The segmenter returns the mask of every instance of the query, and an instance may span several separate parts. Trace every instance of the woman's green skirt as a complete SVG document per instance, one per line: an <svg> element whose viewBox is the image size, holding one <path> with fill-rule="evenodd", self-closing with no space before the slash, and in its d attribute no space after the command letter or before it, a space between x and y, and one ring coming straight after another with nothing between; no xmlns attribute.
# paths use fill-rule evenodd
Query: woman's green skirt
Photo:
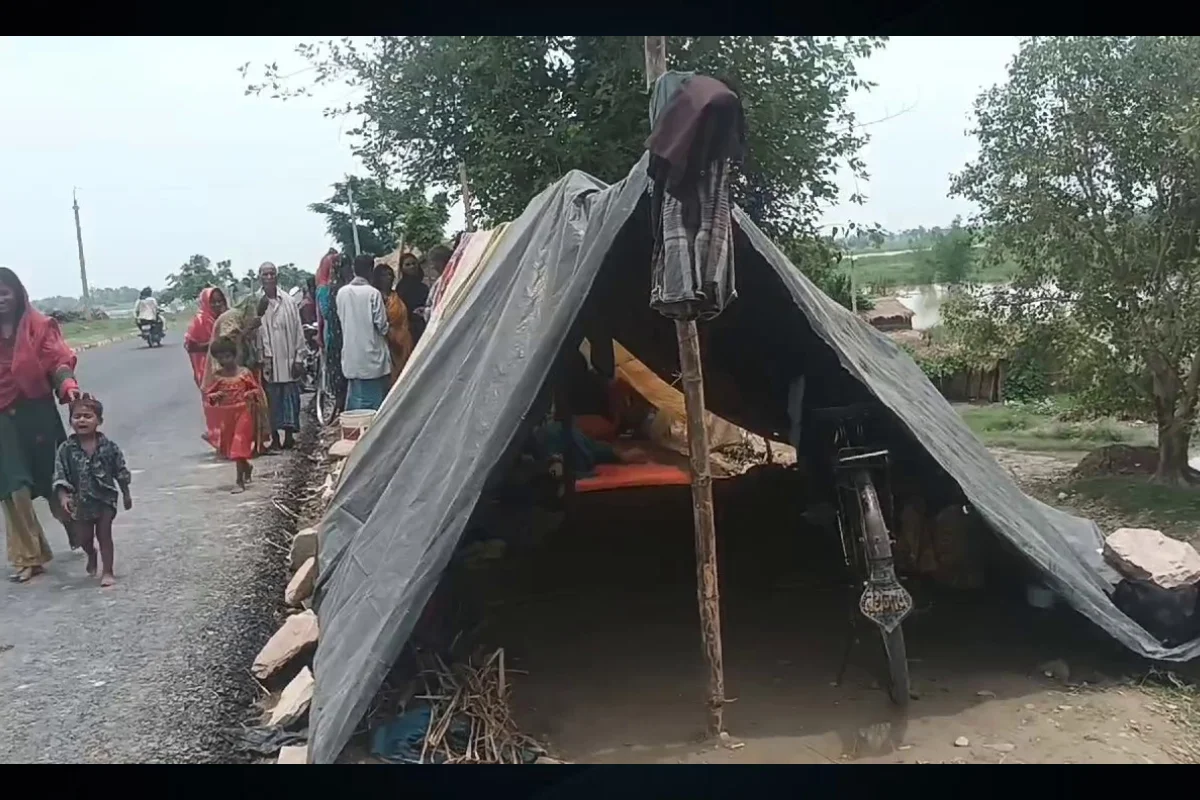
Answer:
<svg viewBox="0 0 1200 800"><path fill-rule="evenodd" d="M0 500L6 499L22 488L29 488L34 498L51 496L54 466L57 448L67 437L54 397L47 397L39 400L22 400L0 413Z"/></svg>

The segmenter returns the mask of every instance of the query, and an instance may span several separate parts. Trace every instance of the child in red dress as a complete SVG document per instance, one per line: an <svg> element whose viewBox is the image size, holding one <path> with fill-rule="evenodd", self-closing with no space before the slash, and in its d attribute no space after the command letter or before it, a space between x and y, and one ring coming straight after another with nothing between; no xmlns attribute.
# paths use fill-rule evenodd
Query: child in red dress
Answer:
<svg viewBox="0 0 1200 800"><path fill-rule="evenodd" d="M258 452L258 416L267 401L263 390L251 372L237 363L237 345L231 338L220 338L211 345L210 353L219 366L204 389L204 398L209 441L223 457L236 462L236 485L232 493L242 493L252 477L253 471L250 461Z"/></svg>

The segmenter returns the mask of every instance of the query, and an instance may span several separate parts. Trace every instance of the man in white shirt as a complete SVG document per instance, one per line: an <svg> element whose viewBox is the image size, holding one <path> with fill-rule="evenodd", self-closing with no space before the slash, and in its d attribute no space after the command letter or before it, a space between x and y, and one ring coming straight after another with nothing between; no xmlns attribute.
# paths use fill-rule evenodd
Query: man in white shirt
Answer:
<svg viewBox="0 0 1200 800"><path fill-rule="evenodd" d="M353 264L355 278L337 291L336 303L337 312L342 330L341 367L348 384L345 410L378 410L387 392L391 368L391 358L386 338L389 328L383 295L371 284L374 268L374 257L363 254L356 257Z"/></svg>
<svg viewBox="0 0 1200 800"><path fill-rule="evenodd" d="M138 327L139 332L148 329L155 330L161 337L162 333L162 319L158 313L158 303L150 287L146 287L138 298L138 305L133 307L133 321Z"/></svg>
<svg viewBox="0 0 1200 800"><path fill-rule="evenodd" d="M267 306L262 316L261 335L263 350L265 389L271 423L271 450L291 449L295 444L294 434L300 430L300 412L301 402L299 378L302 372L302 354L304 339L298 304L289 294L279 291L277 266L270 262L264 262L259 268L259 280ZM281 444L279 434L281 430L285 433Z"/></svg>
<svg viewBox="0 0 1200 800"><path fill-rule="evenodd" d="M151 324L157 322L159 317L159 305L150 287L146 287L141 292L134 311L135 319L140 328L143 324Z"/></svg>

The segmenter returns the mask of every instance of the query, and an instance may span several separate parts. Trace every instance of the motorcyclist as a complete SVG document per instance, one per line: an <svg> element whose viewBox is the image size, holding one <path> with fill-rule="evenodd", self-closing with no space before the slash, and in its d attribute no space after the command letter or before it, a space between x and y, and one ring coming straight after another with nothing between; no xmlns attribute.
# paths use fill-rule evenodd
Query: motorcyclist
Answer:
<svg viewBox="0 0 1200 800"><path fill-rule="evenodd" d="M148 325L161 333L162 327L161 312L157 301L150 287L145 287L141 292L135 308L134 315L139 331Z"/></svg>

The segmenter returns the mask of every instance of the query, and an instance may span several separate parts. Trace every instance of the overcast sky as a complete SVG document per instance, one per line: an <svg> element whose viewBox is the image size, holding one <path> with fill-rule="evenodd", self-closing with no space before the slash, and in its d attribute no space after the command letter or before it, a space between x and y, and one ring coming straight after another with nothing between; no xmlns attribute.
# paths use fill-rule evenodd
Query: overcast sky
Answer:
<svg viewBox="0 0 1200 800"><path fill-rule="evenodd" d="M331 183L356 168L341 120L324 118L321 108L350 97L337 90L315 98L281 102L245 96L237 67L247 61L300 65L291 52L296 39L252 37L210 38L25 38L0 37L0 46L0 228L0 264L17 269L34 297L80 293L71 203L72 187L78 187L89 279L93 286L154 286L195 252L216 260L229 258L240 273L267 260L313 268L328 245L322 219L306 210L307 204L326 197ZM946 196L949 176L974 154L974 141L966 135L972 99L985 87L1003 79L1006 63L1017 50L1014 38L898 37L860 69L879 86L852 101L862 123L899 115L870 126L872 141L863 153L872 179L860 187L870 198L864 207L840 205L829 210L827 223L876 222L892 229L941 224L971 208ZM841 183L848 194L855 186L848 178Z"/></svg>

